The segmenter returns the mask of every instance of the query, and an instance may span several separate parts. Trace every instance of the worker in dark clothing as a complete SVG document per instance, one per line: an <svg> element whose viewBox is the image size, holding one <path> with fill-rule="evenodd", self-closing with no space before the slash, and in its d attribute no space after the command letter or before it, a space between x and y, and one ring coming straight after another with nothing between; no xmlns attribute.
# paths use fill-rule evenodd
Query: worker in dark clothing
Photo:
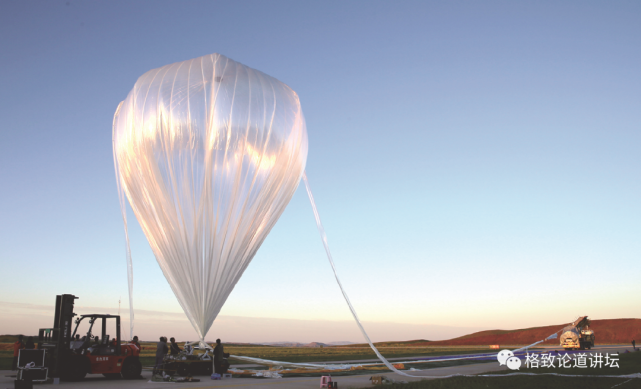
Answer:
<svg viewBox="0 0 641 389"><path fill-rule="evenodd" d="M154 374L161 374L163 369L163 361L164 357L169 351L167 344L167 337L160 337L160 340L157 345L156 357L155 361Z"/></svg>
<svg viewBox="0 0 641 389"><path fill-rule="evenodd" d="M214 365L215 373L222 374L226 372L229 365L225 359L229 355L224 353L224 349L221 343L221 339L216 339L216 346L213 351L214 359Z"/></svg>
<svg viewBox="0 0 641 389"><path fill-rule="evenodd" d="M141 345L140 345L138 336L134 336L132 341L130 343L134 345L138 348L138 350L142 351ZM143 377L141 374L138 378L142 379Z"/></svg>
<svg viewBox="0 0 641 389"><path fill-rule="evenodd" d="M633 346L633 349L636 350L636 344L635 340L631 340L633 341L631 342Z"/></svg>
<svg viewBox="0 0 641 389"><path fill-rule="evenodd" d="M14 343L13 348L14 353L13 354L13 359L12 366L11 370L17 370L17 365L19 353L19 350L24 349L26 345L22 342L23 338L23 335L18 335L18 340Z"/></svg>
<svg viewBox="0 0 641 389"><path fill-rule="evenodd" d="M31 350L35 349L35 345L34 342L33 337L29 337L27 340L25 347L25 349L29 349Z"/></svg>
<svg viewBox="0 0 641 389"><path fill-rule="evenodd" d="M181 351L181 350L176 342L174 337L170 338L170 354L172 355L176 355L180 353Z"/></svg>
<svg viewBox="0 0 641 389"><path fill-rule="evenodd" d="M134 336L132 341L131 343L135 345L140 351L141 349L141 348L138 337L136 336Z"/></svg>

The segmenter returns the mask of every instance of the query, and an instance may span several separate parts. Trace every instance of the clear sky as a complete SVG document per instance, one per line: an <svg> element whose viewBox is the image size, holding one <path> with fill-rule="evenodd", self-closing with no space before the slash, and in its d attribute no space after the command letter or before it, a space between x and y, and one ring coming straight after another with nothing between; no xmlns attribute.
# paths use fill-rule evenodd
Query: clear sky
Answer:
<svg viewBox="0 0 641 389"><path fill-rule="evenodd" d="M64 1L0 1L0 180L2 187L0 206L0 333L37 333L37 328L52 325L55 294L74 293L83 309L117 312L119 297L128 311L124 237L114 177L111 132L113 113L140 75L153 68L216 52L275 77L292 87L300 96L309 135L308 175L344 287L375 340L438 339L479 329L511 329L568 322L583 314L595 319L641 317L641 205L641 152L641 3L637 1L450 1L444 2L126 1L84 2ZM207 339L219 336L238 341L361 341L326 260L302 184L281 218L232 293ZM142 232L134 220L131 231L135 278L135 308L141 309L137 329L143 339L160 335L195 338L158 266Z"/></svg>

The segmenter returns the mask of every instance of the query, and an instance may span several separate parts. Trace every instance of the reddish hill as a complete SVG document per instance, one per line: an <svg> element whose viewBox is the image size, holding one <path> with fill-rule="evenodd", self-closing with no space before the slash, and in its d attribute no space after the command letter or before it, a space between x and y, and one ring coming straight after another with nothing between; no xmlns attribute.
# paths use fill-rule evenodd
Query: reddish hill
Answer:
<svg viewBox="0 0 641 389"><path fill-rule="evenodd" d="M566 326L568 324L557 324L559 325L512 330L495 330L483 331L448 340L440 341L426 342L421 345L490 345L494 344L513 345L522 345L531 344L545 338ZM608 319L604 320L592 320L590 328L594 330L597 344L625 344L629 343L634 339L641 343L641 319ZM552 339L543 344L558 344L558 339Z"/></svg>
<svg viewBox="0 0 641 389"><path fill-rule="evenodd" d="M446 346L466 346L511 345L528 345L543 339L560 330L570 323L540 327L512 330L491 330L478 332L453 339L440 341L416 340L401 342L378 342L374 344L378 347L391 347ZM641 319L606 319L604 320L591 320L591 327L595 333L596 344L629 344L634 339L641 345ZM351 345L331 346L332 347L368 347L368 344L349 344ZM547 341L543 345L558 345L558 338Z"/></svg>

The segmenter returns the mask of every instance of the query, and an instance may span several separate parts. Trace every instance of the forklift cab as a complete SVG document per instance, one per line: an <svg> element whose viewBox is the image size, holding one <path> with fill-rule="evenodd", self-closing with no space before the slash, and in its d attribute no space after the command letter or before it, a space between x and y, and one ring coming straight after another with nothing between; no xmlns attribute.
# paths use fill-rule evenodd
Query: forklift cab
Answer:
<svg viewBox="0 0 641 389"><path fill-rule="evenodd" d="M76 340L70 341L70 346L73 351L84 355L85 349L93 355L113 355L117 356L121 354L120 321L120 316L100 314L80 315L75 321L76 325L71 338L75 339L76 334L81 335L80 340ZM116 341L115 346L107 331L108 328L115 329L114 337ZM79 332L80 327L88 325L86 335Z"/></svg>
<svg viewBox="0 0 641 389"><path fill-rule="evenodd" d="M56 296L56 303L54 323L53 328L43 328L39 329L38 349L48 350L45 354L45 365L49 370L50 376L67 381L80 381L88 374L103 374L113 378L120 376L126 379L139 378L142 368L139 358L140 350L132 344L121 344L120 316L101 314L93 314L78 316L74 313L74 302L77 297L69 294Z"/></svg>

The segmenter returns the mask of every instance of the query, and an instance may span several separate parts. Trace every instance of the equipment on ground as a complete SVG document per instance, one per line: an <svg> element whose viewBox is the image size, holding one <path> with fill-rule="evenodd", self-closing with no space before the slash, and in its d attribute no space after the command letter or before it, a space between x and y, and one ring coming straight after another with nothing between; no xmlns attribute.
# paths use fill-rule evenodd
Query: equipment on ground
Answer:
<svg viewBox="0 0 641 389"><path fill-rule="evenodd" d="M17 375L17 379L21 381L42 382L46 382L48 378L48 372L47 368L42 367L38 368L20 369Z"/></svg>
<svg viewBox="0 0 641 389"><path fill-rule="evenodd" d="M204 354L193 354L193 352L190 348L186 347L184 348L186 349L175 355L166 355L163 360L163 370L166 374L183 376L204 375L211 375L214 371L213 357L209 355L209 350L208 348ZM222 362L220 368L220 374L227 372L230 366L229 362L227 361L228 353L225 353L225 357Z"/></svg>
<svg viewBox="0 0 641 389"><path fill-rule="evenodd" d="M94 314L81 315L74 320L74 300L79 297L68 294L56 296L56 308L53 328L39 329L38 350L46 350L45 365L49 370L49 375L67 381L80 381L89 373L94 374L102 374L108 378L119 378L132 379L140 377L142 367L139 357L140 351L136 345L131 343L121 344L120 315ZM88 330L85 335L78 332L80 324L88 324ZM110 339L110 335L107 331L108 326L115 329L114 339ZM72 326L75 321L75 327L72 332Z"/></svg>
<svg viewBox="0 0 641 389"><path fill-rule="evenodd" d="M48 369L44 366L46 350L28 349L20 349L18 354L17 367L18 371L14 387L21 389L31 389L34 382L46 382L48 377Z"/></svg>
<svg viewBox="0 0 641 389"><path fill-rule="evenodd" d="M595 338L594 331L589 328L590 322L587 315L578 318L575 322L563 328L560 338L560 345L567 350L579 349L581 350L590 349L594 346Z"/></svg>
<svg viewBox="0 0 641 389"><path fill-rule="evenodd" d="M320 383L320 388L332 388L334 387L334 383L331 376L321 376Z"/></svg>
<svg viewBox="0 0 641 389"><path fill-rule="evenodd" d="M22 369L37 368L44 367L45 357L45 350L31 349L20 349L17 362L17 368Z"/></svg>
<svg viewBox="0 0 641 389"><path fill-rule="evenodd" d="M168 355L164 357L164 367L163 369L165 373L172 375L176 374L180 376L209 375L213 373L213 360L206 354L202 354L206 356L204 357L197 355L190 355L183 352L177 355Z"/></svg>

